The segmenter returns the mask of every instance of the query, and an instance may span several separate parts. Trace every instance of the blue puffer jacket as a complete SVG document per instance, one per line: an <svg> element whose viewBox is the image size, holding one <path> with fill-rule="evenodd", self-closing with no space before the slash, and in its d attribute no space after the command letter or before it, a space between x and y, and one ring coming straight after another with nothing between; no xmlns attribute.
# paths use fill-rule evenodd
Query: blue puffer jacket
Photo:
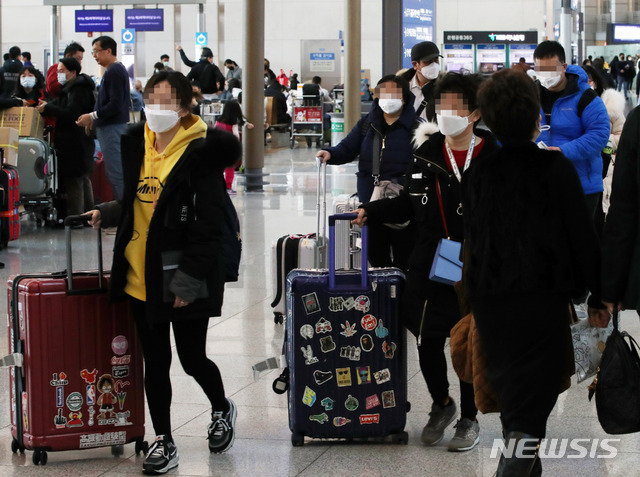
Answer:
<svg viewBox="0 0 640 477"><path fill-rule="evenodd" d="M331 153L331 158L326 164L335 165L343 164L353 161L359 156L357 187L358 197L361 202L369 202L374 186L372 172L373 142L374 133L384 137L384 149L381 154L380 180L390 180L395 179L398 183L405 184L405 174L412 159L413 150L412 139L413 131L418 122L413 105L414 99L412 94L411 100L404 105L402 114L396 122L387 128L385 134L382 134L385 119L376 99L368 116L360 120L337 146L324 149ZM382 138L379 144L383 144Z"/></svg>
<svg viewBox="0 0 640 477"><path fill-rule="evenodd" d="M552 109L550 130L542 132L537 141L543 141L548 146L560 147L565 156L571 160L577 169L585 194L591 194L603 191L602 171L603 163L601 155L602 150L607 144L610 132L610 123L608 114L604 104L599 97L594 98L584 110L580 118L576 109L584 91L589 89L587 74L580 66L569 65L566 72L568 83L563 95L555 103ZM546 117L541 107L542 126L546 124Z"/></svg>

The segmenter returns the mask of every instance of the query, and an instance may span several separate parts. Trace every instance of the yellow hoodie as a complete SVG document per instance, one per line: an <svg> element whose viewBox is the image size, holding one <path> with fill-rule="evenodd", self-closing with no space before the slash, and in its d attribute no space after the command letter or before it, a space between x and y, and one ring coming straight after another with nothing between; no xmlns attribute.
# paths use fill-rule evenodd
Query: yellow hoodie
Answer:
<svg viewBox="0 0 640 477"><path fill-rule="evenodd" d="M146 301L145 265L148 228L156 205L171 171L181 157L192 140L206 137L207 127L201 118L194 116L182 119L182 125L163 153L159 154L155 149L155 133L145 124L145 152L144 161L141 168L137 191L133 206L134 212L134 228L132 237L125 250L125 256L130 266L127 275L126 293L139 300Z"/></svg>

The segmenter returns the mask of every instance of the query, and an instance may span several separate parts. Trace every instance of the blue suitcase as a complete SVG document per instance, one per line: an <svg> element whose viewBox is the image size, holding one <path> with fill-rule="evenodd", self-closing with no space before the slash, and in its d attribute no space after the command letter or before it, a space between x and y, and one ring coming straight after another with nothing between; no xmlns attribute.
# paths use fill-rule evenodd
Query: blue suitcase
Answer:
<svg viewBox="0 0 640 477"><path fill-rule="evenodd" d="M287 323L286 356L289 368L289 387L288 398L289 422L293 446L303 445L305 437L316 438L378 438L392 435L395 440L407 444L408 436L404 429L410 405L407 401L406 332L400 322L398 309L405 278L400 270L393 268L367 270L367 226L362 229L362 270L335 271L335 220L352 220L356 214L339 214L329 217L329 270L292 270L287 277Z"/></svg>

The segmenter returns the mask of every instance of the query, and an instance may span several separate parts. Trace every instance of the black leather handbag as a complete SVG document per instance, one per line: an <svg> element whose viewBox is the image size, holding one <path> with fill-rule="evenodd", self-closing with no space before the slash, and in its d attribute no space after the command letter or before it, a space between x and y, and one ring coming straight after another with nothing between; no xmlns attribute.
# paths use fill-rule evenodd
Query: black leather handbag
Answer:
<svg viewBox="0 0 640 477"><path fill-rule="evenodd" d="M618 312L616 309L613 314L614 329L611 335L607 340L597 376L590 387L589 400L593 395L593 391L595 387L596 408L599 421L604 431L610 434L626 434L640 431L640 357L638 344L627 332L619 330Z"/></svg>

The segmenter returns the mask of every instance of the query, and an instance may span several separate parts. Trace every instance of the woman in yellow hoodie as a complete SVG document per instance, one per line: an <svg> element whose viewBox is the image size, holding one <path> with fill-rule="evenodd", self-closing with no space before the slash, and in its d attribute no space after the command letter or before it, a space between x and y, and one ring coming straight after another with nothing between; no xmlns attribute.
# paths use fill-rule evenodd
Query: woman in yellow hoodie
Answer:
<svg viewBox="0 0 640 477"><path fill-rule="evenodd" d="M145 89L145 124L132 127L122 138L124 193L122 201L100 204L91 214L91 226L107 228L117 225L111 280L111 298L130 300L145 361L145 386L149 410L157 437L142 465L146 473L164 473L178 465L177 449L171 435L170 409L171 385L169 374L171 359L170 327L172 327L179 359L186 373L194 377L209 398L212 406L212 421L207 428L210 452L223 452L233 445L236 408L233 402L226 398L219 368L206 356L206 339L209 317L220 315L225 281L225 262L222 253L225 189L223 170L236 162L241 154L240 144L234 136L223 131L209 130L203 121L189 112L193 94L190 82L179 72L161 72L150 78Z"/></svg>

